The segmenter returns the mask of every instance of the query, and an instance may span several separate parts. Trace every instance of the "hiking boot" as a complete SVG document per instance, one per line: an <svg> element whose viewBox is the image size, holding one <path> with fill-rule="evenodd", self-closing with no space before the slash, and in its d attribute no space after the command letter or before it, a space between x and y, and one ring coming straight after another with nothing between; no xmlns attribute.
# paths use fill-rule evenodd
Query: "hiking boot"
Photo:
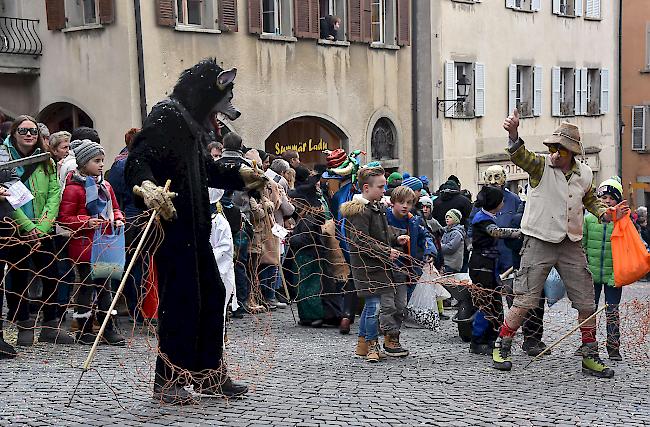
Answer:
<svg viewBox="0 0 650 427"><path fill-rule="evenodd" d="M369 346L365 339L365 337L360 336L359 335L357 344L355 350L355 357L366 357L368 354L369 350Z"/></svg>
<svg viewBox="0 0 650 427"><path fill-rule="evenodd" d="M343 317L340 322L339 326L339 330L340 334L346 335L349 334L350 330L350 325L351 323L349 318L345 317Z"/></svg>
<svg viewBox="0 0 650 427"><path fill-rule="evenodd" d="M545 343L541 341L536 339L531 338L529 339L525 339L522 348L523 350L528 356L535 357L539 356L547 347ZM550 351L546 351L545 355L550 353Z"/></svg>
<svg viewBox="0 0 650 427"><path fill-rule="evenodd" d="M5 341L3 337L1 330L0 333L0 359L9 359L17 357L17 353L13 346L12 346Z"/></svg>
<svg viewBox="0 0 650 427"><path fill-rule="evenodd" d="M609 360L614 361L622 361L623 359L621 354L619 348L613 347L608 346L607 349Z"/></svg>
<svg viewBox="0 0 650 427"><path fill-rule="evenodd" d="M113 346L125 346L126 344L125 338L120 334L113 328L109 328L107 327L104 332L102 338L101 343Z"/></svg>
<svg viewBox="0 0 650 427"><path fill-rule="evenodd" d="M582 372L585 374L594 376L600 378L612 378L614 375L614 371L610 368L606 366L600 358L598 350L598 345L595 341L594 343L584 343L585 349L582 364Z"/></svg>
<svg viewBox="0 0 650 427"><path fill-rule="evenodd" d="M380 361L380 346L377 340L367 341L368 351L366 357L366 361L371 363L375 363Z"/></svg>
<svg viewBox="0 0 650 427"><path fill-rule="evenodd" d="M493 350L494 344L486 343L477 343L473 341L470 344L470 353L481 355L491 355Z"/></svg>
<svg viewBox="0 0 650 427"><path fill-rule="evenodd" d="M35 324L35 319L28 319L28 320L16 322L18 333L16 343L17 346L33 346L35 336L34 332Z"/></svg>
<svg viewBox="0 0 650 427"><path fill-rule="evenodd" d="M173 384L167 385L154 384L153 398L164 403L175 405L193 404L195 402L190 393L182 386L174 382Z"/></svg>
<svg viewBox="0 0 650 427"><path fill-rule="evenodd" d="M383 347L385 352L387 356L396 357L405 357L409 355L409 351L401 346L399 339L399 333L395 333L391 334L386 334L384 337L384 343Z"/></svg>
<svg viewBox="0 0 650 427"><path fill-rule="evenodd" d="M493 361L493 367L498 370L505 371L510 371L512 367L511 356L512 338L499 337L495 343L492 353Z"/></svg>
<svg viewBox="0 0 650 427"><path fill-rule="evenodd" d="M38 338L38 342L59 344L66 345L71 345L75 343L74 338L65 331L60 329L60 319L55 319L50 321L43 323Z"/></svg>
<svg viewBox="0 0 650 427"><path fill-rule="evenodd" d="M248 392L248 386L244 384L232 381L229 376L226 375L221 379L219 384L204 386L203 383L200 387L195 385L194 391L199 394L212 397L223 397L230 398L242 396ZM209 383L214 383L212 379Z"/></svg>

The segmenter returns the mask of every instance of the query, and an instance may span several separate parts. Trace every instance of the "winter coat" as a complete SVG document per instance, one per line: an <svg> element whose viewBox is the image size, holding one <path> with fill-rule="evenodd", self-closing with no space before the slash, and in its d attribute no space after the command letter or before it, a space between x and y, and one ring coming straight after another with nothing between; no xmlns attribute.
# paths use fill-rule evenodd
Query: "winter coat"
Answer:
<svg viewBox="0 0 650 427"><path fill-rule="evenodd" d="M408 218L398 219L393 213L392 209L388 208L386 212L387 219L389 226L399 229L400 233L408 235L410 239L409 255L418 260L423 261L428 256L435 256L437 253L432 236L424 226L421 217L409 213ZM417 274L420 275L422 271L418 271Z"/></svg>
<svg viewBox="0 0 650 427"><path fill-rule="evenodd" d="M140 215L143 211L135 206L132 188L127 187L124 177L124 170L128 154L127 148L124 148L115 160L108 174L107 180L111 183L113 190L121 208L128 219Z"/></svg>
<svg viewBox="0 0 650 427"><path fill-rule="evenodd" d="M521 203L520 197L504 187L502 191L503 195L503 200L504 206L496 215L496 224L498 227L505 228L513 227L513 220L518 216L519 222L515 228L520 228L522 214L517 214ZM497 266L500 274L504 272L513 266L514 262L512 249L509 247L508 242L514 239L498 239L497 248L499 252L499 260ZM481 209L477 208L473 208L470 218L470 223L474 215ZM471 227L468 234L471 238Z"/></svg>
<svg viewBox="0 0 650 427"><path fill-rule="evenodd" d="M472 210L472 203L468 198L456 190L445 190L440 192L440 196L433 201L432 216L441 224L445 224L445 214L451 209L456 209L460 211L462 216L461 223L467 230L469 226L469 217Z"/></svg>
<svg viewBox="0 0 650 427"><path fill-rule="evenodd" d="M53 160L39 163L25 184L30 190L34 198L31 202L34 216L30 218L26 213L26 206L16 209L13 213L12 217L18 225L22 234L26 234L36 229L43 234L47 234L51 232L58 214L61 194L61 189L58 180L56 170L56 166ZM0 147L0 163L5 163L11 160L16 160L22 157L7 138ZM25 167L17 168L20 177Z"/></svg>
<svg viewBox="0 0 650 427"><path fill-rule="evenodd" d="M445 227L441 242L441 251L444 257L444 265L449 268L455 271L460 271L462 268L466 237L467 237L464 227L459 224L457 224L450 227L449 226Z"/></svg>
<svg viewBox="0 0 650 427"><path fill-rule="evenodd" d="M333 36L334 40L338 40L338 31L334 27L334 18L332 15L328 15L323 18L321 18L320 23L321 23L320 28L320 39L328 39L329 36Z"/></svg>
<svg viewBox="0 0 650 427"><path fill-rule="evenodd" d="M58 220L61 225L69 229L73 232L68 244L68 256L75 262L82 262L89 263L91 260L92 245L96 229L88 226L88 221L94 217L89 215L86 206L86 191L84 187L80 182L73 180L73 173L70 173L66 179L65 188L61 201ZM109 182L105 181L104 182L112 201L114 220L124 221L124 216L120 210L115 194ZM102 233L106 234L112 231L111 226L103 228Z"/></svg>
<svg viewBox="0 0 650 427"><path fill-rule="evenodd" d="M593 214L589 213L585 215L583 226L583 236L582 243L587 259L589 268L593 277L594 283L601 284L606 284L610 286L615 286L614 280L612 250L611 247L611 237L614 227L613 222L606 222L600 223Z"/></svg>
<svg viewBox="0 0 650 427"><path fill-rule="evenodd" d="M340 208L341 215L346 219L345 230L349 245L352 274L358 294L365 297L392 292L393 275L388 255L392 246L396 245L397 236L388 224L385 211L377 202L371 203L360 195L355 195L352 201L343 203Z"/></svg>
<svg viewBox="0 0 650 427"><path fill-rule="evenodd" d="M260 259L260 264L265 265L280 265L280 239L272 233L272 229L275 223L275 219L274 214L279 210L281 202L279 190L277 184L270 182L271 188L263 199L269 205L265 217L261 220L262 230L260 234L261 238L261 245L262 249Z"/></svg>

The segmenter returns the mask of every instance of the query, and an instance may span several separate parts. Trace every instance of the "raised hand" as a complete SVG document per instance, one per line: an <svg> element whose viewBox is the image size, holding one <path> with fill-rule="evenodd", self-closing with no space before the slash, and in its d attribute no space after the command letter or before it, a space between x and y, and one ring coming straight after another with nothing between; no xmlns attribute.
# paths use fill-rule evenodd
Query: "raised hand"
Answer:
<svg viewBox="0 0 650 427"><path fill-rule="evenodd" d="M519 117L519 113L517 109L514 109L511 115L507 117L504 121L503 125L504 129L508 132L511 140L516 141L518 140L518 135Z"/></svg>

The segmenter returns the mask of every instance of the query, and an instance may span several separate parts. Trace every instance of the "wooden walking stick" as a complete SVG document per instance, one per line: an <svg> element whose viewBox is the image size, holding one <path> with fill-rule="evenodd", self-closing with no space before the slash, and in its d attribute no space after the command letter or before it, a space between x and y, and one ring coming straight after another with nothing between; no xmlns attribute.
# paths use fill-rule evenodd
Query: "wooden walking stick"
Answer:
<svg viewBox="0 0 650 427"><path fill-rule="evenodd" d="M557 345L576 331L590 320L599 314L607 308L609 304L605 304L603 307L598 310L593 314L587 318L577 326L563 336L552 344L552 345L548 347L538 355L531 360L524 368L525 369L530 365L537 360L542 356L547 353L553 348L557 346Z"/></svg>
<svg viewBox="0 0 650 427"><path fill-rule="evenodd" d="M155 208L141 236L135 251L127 268L123 273L123 277L110 306L96 337L95 341L85 361L82 366L82 371L78 381L67 405L70 406L85 372L88 371L93 360L98 346L110 318L110 313L112 313L125 286L129 275L141 251L150 229L158 214L158 210ZM171 180L167 180L164 188L167 192L171 184Z"/></svg>

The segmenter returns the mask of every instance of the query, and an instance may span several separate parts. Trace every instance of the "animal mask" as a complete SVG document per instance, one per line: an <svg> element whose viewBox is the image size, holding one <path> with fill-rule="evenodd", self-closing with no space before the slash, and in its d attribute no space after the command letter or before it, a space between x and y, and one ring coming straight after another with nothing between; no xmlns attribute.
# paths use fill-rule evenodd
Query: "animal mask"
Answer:
<svg viewBox="0 0 650 427"><path fill-rule="evenodd" d="M484 182L490 185L497 186L495 185L501 186L505 185L506 181L506 173L503 167L499 165L495 165L489 167L484 173Z"/></svg>

